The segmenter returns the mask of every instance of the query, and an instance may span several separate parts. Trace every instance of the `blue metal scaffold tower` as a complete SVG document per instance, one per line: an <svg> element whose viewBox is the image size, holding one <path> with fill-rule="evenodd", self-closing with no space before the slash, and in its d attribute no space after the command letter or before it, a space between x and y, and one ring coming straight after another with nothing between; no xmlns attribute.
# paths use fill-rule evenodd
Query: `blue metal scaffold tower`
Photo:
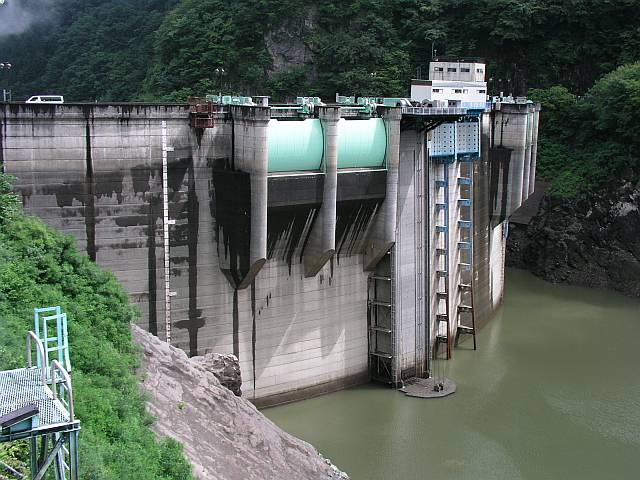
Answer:
<svg viewBox="0 0 640 480"><path fill-rule="evenodd" d="M26 336L26 367L0 372L0 443L28 439L30 443L30 479L42 480L52 469L56 480L78 480L78 449L77 445L80 422L74 416L73 394L71 382L66 313L62 313L60 306L34 309L34 331L29 331ZM36 364L33 364L33 350L35 346Z"/></svg>

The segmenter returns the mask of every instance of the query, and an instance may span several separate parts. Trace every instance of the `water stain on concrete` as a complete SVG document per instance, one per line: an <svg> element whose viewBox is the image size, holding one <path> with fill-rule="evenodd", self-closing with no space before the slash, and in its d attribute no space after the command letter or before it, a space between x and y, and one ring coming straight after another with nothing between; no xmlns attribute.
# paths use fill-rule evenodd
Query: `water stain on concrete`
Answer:
<svg viewBox="0 0 640 480"><path fill-rule="evenodd" d="M97 250L95 232L96 207L95 202L95 182L93 168L93 163L91 147L91 133L88 119L87 118L85 129L85 155L86 165L85 180L84 184L86 188L86 199L84 216L85 222L87 249L87 253L90 259L95 262Z"/></svg>
<svg viewBox="0 0 640 480"><path fill-rule="evenodd" d="M337 261L341 255L350 255L357 253L362 244L365 235L381 201L376 200L352 201L338 202L337 206L336 223L336 251Z"/></svg>
<svg viewBox="0 0 640 480"><path fill-rule="evenodd" d="M205 325L205 319L202 315L202 311L198 307L198 268L197 261L199 226L199 202L197 197L195 175L193 162L182 161L173 165L169 173L174 194L181 191L186 171L187 181L187 197L186 202L176 202L177 205L182 205L179 209L181 218L186 213L187 223L181 225L180 243L187 246L188 252L187 260L188 264L188 293L189 299L188 320L176 322L176 328L187 328L189 337L189 350L190 356L198 355L198 331ZM183 258L177 258L178 262L182 262Z"/></svg>
<svg viewBox="0 0 640 480"><path fill-rule="evenodd" d="M294 255L297 249L306 243L309 235L311 231L311 227L317 216L319 205L297 205L290 207L277 207L268 209L267 236L267 257L270 259L277 258L287 262L289 269L289 274L291 274L291 268Z"/></svg>
<svg viewBox="0 0 640 480"><path fill-rule="evenodd" d="M249 254L251 230L251 194L249 174L237 171L213 169L213 187L210 198L210 205L215 221L215 237L221 270L234 288L238 286L249 270L250 259Z"/></svg>

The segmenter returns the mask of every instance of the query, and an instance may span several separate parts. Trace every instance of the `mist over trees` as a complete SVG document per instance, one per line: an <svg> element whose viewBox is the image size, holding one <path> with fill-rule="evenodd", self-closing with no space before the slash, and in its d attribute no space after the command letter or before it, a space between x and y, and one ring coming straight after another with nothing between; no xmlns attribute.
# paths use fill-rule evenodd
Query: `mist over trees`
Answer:
<svg viewBox="0 0 640 480"><path fill-rule="evenodd" d="M23 32L13 35L0 36L0 49L2 60L12 63L13 67L10 71L0 72L0 88L11 88L14 100L22 101L34 94L56 93L65 95L65 100L92 101L125 101L134 99L141 95L143 81L153 61L153 44L155 32L161 23L167 11L176 4L177 0L59 0L54 2L47 0L24 0L33 6L30 11L38 10L38 18ZM10 20L10 10L5 10L14 0L9 0L5 6L0 6L0 23Z"/></svg>

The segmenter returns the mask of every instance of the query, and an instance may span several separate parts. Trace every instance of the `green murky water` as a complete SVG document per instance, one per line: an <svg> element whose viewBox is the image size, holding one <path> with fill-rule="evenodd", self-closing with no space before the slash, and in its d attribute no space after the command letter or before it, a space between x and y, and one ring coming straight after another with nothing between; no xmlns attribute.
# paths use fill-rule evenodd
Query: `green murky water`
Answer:
<svg viewBox="0 0 640 480"><path fill-rule="evenodd" d="M640 301L603 291L552 285L521 271L509 271L504 304L498 316L479 333L478 352L458 349L446 373L459 384L457 393L449 398L426 400L410 398L383 387L369 385L289 405L264 410L266 415L287 431L311 443L350 475L353 480L400 479L582 479L640 479Z"/></svg>

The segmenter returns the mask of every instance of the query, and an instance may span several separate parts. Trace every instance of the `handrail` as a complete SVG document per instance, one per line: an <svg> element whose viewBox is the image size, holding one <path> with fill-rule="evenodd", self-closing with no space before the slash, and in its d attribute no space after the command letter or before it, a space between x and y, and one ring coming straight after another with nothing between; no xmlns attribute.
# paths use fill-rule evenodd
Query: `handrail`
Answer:
<svg viewBox="0 0 640 480"><path fill-rule="evenodd" d="M465 115L467 112L467 108L453 107L402 107L402 113L412 115L410 114L417 115Z"/></svg>
<svg viewBox="0 0 640 480"><path fill-rule="evenodd" d="M71 423L74 419L73 394L72 389L70 376L64 368L60 364L56 359L51 362L51 377L52 383L51 387L53 394L53 399L57 398L56 388L57 386L57 382L55 372L57 369L61 374L64 380L66 391L67 389L68 398L67 405L70 417L70 421Z"/></svg>
<svg viewBox="0 0 640 480"><path fill-rule="evenodd" d="M35 341L37 353L39 356L40 360L41 378L43 385L47 385L46 376L46 358L42 341L38 337L33 331L28 331L26 338L26 347L27 365L30 369L32 367L31 344L32 339Z"/></svg>

